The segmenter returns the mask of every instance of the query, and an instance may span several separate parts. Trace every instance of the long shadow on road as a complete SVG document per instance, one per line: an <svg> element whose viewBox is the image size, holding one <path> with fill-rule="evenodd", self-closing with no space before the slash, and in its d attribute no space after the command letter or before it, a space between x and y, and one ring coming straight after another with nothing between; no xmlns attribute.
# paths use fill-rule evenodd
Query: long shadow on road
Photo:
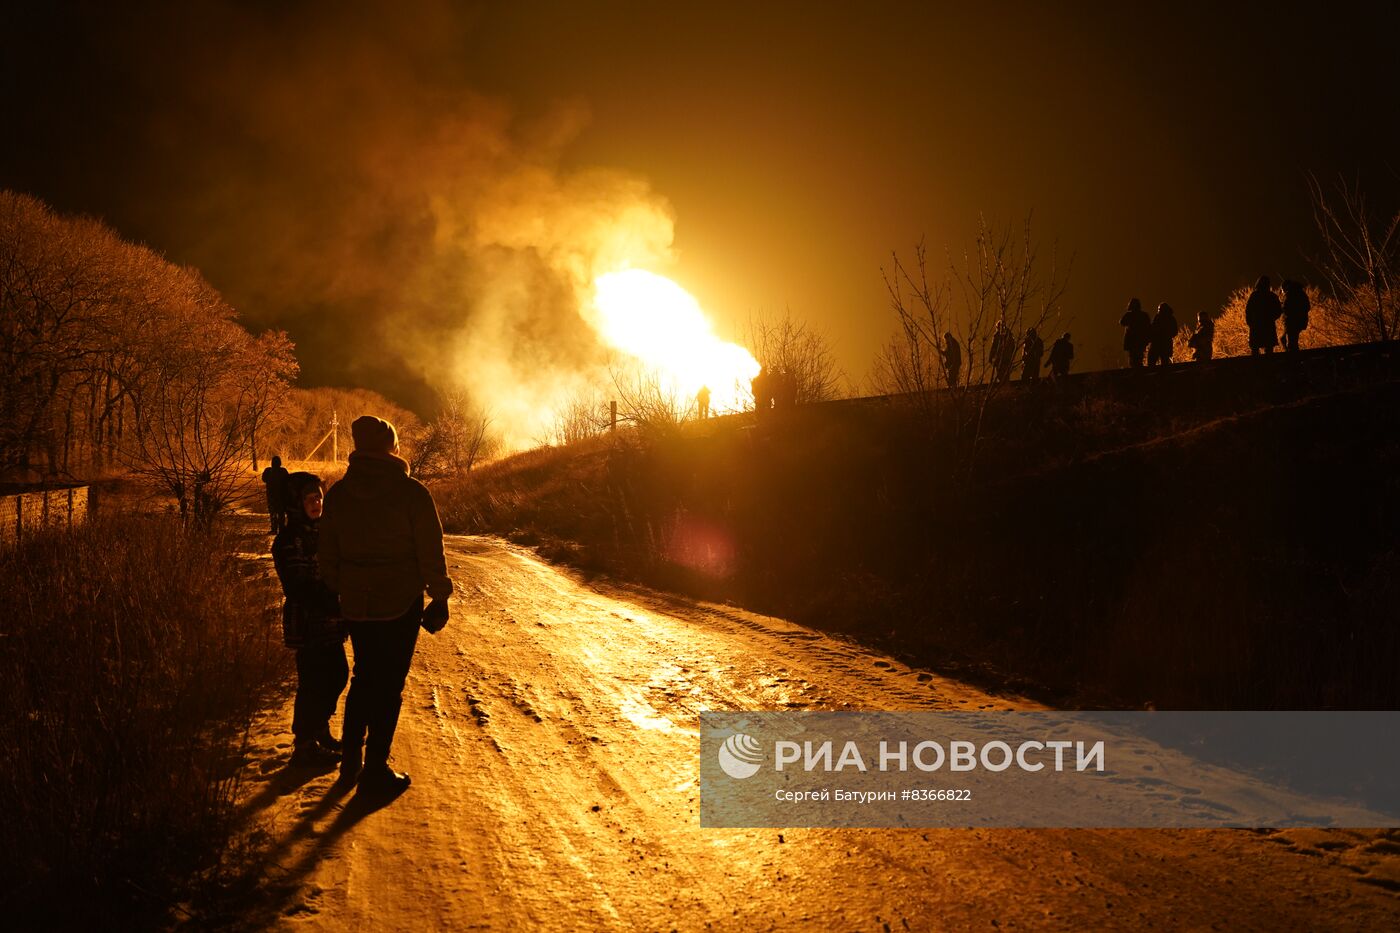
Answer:
<svg viewBox="0 0 1400 933"><path fill-rule="evenodd" d="M335 782L303 810L294 823L271 834L263 833L259 842L250 847L221 887L220 902L209 912L222 921L219 925L237 929L266 929L282 916L291 916L305 909L301 896L304 883L349 831L368 816L394 802L398 795L371 794L357 791L347 799L354 787ZM241 823L246 827L279 802L328 772L288 768L274 774L260 791L246 801L240 812Z"/></svg>

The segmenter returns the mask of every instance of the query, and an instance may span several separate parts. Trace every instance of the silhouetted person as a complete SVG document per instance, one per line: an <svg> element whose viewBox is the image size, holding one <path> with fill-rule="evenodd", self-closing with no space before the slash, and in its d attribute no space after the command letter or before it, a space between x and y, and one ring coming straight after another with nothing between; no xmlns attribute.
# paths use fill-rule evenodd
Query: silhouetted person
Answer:
<svg viewBox="0 0 1400 933"><path fill-rule="evenodd" d="M1179 325L1174 315L1174 311L1169 304L1161 302L1151 323L1151 331L1148 358L1148 366L1169 365L1172 361L1174 342L1179 331Z"/></svg>
<svg viewBox="0 0 1400 933"><path fill-rule="evenodd" d="M990 355L995 381L1004 382L1009 380L1014 361L1015 349L1015 339L1007 328L1003 320L998 320L995 325L990 344Z"/></svg>
<svg viewBox="0 0 1400 933"><path fill-rule="evenodd" d="M1120 318L1120 324L1124 329L1124 347L1130 368L1139 368L1143 366L1143 357L1151 341L1152 331L1150 318L1142 308L1138 298L1132 298L1128 303L1127 308Z"/></svg>
<svg viewBox="0 0 1400 933"><path fill-rule="evenodd" d="M1284 326L1284 350L1291 353L1299 350L1299 335L1307 328L1310 303L1303 285L1291 280L1285 280L1282 284L1284 297L1281 308Z"/></svg>
<svg viewBox="0 0 1400 933"><path fill-rule="evenodd" d="M944 345L939 350L942 359L946 381L949 388L954 388L959 384L962 359L962 353L961 346L951 332L946 332L944 336Z"/></svg>
<svg viewBox="0 0 1400 933"><path fill-rule="evenodd" d="M774 398L774 408L788 409L796 406L798 387L795 375L789 371L783 370L775 374L772 391Z"/></svg>
<svg viewBox="0 0 1400 933"><path fill-rule="evenodd" d="M1197 327L1189 339L1189 345L1193 351L1193 361L1202 362L1211 360L1213 356L1214 322L1205 311L1198 313Z"/></svg>
<svg viewBox="0 0 1400 933"><path fill-rule="evenodd" d="M711 392L707 386L702 386L697 393L696 397L698 417L701 421L709 417L709 409L711 396Z"/></svg>
<svg viewBox="0 0 1400 933"><path fill-rule="evenodd" d="M1043 341L1038 335L1035 328L1030 327L1022 343L1022 356L1023 362L1022 379L1028 381L1039 380L1042 358L1044 351Z"/></svg>
<svg viewBox="0 0 1400 933"><path fill-rule="evenodd" d="M1247 301L1245 309L1245 317L1249 332L1249 344L1252 356L1259 353L1271 354L1278 343L1276 323L1282 314L1282 307L1277 296L1270 287L1270 280L1268 276L1260 276Z"/></svg>
<svg viewBox="0 0 1400 933"><path fill-rule="evenodd" d="M773 401L772 377L766 366L762 366L758 374L751 382L751 387L755 405L755 413L760 416L771 410Z"/></svg>
<svg viewBox="0 0 1400 933"><path fill-rule="evenodd" d="M321 479L312 473L298 472L290 475L286 527L277 535L272 547L274 565L284 593L283 622L284 643L296 651L297 684L293 721L294 749L290 764L297 766L330 766L340 761L342 746L331 734L329 724L349 675L344 645L345 631L336 594L323 580L318 565L319 522L324 504Z"/></svg>
<svg viewBox="0 0 1400 933"><path fill-rule="evenodd" d="M1051 347L1048 361L1051 378L1059 378L1067 376L1074 357L1074 351L1070 332L1065 332Z"/></svg>
<svg viewBox="0 0 1400 933"><path fill-rule="evenodd" d="M432 634L446 625L452 584L446 569L441 525L430 491L408 475L408 464L396 455L398 440L394 426L371 415L355 419L351 428L355 446L345 476L326 493L320 540L321 573L338 595L354 650L354 670L345 710L341 783L359 779L361 789L376 793L397 793L409 785L409 776L392 771L388 762L401 704L401 693L413 657L420 624ZM433 602L423 609L424 590Z"/></svg>
<svg viewBox="0 0 1400 933"><path fill-rule="evenodd" d="M288 496L286 485L289 474L283 466L279 456L274 455L269 466L262 472L261 479L265 486L266 498L270 523L270 533L276 535L284 528Z"/></svg>

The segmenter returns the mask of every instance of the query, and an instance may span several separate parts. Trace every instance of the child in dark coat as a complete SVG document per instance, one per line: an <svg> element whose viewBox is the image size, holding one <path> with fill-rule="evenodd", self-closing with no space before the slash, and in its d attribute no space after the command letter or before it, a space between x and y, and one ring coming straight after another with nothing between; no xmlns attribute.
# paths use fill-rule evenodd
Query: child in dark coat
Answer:
<svg viewBox="0 0 1400 933"><path fill-rule="evenodd" d="M293 720L295 747L291 762L295 766L333 766L339 762L341 746L332 736L328 725L349 677L344 644L346 636L337 596L321 578L317 560L318 524L322 511L323 491L320 479L315 474L300 472L288 476L287 524L275 539L272 548L274 564L286 598L283 609L284 644L296 650L298 681Z"/></svg>

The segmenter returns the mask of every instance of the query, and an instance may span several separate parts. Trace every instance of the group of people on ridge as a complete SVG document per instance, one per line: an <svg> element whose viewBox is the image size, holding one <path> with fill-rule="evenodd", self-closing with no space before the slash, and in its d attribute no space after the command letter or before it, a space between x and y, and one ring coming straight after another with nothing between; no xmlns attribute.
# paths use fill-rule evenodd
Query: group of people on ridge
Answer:
<svg viewBox="0 0 1400 933"><path fill-rule="evenodd" d="M1270 354L1279 344L1278 323L1281 318L1284 324L1283 347L1290 352L1299 350L1299 336L1307 328L1310 303L1303 285L1293 280L1283 281L1283 300L1272 290L1269 276L1260 276L1246 301L1244 315L1248 332L1251 355ZM1149 318L1137 298L1131 298L1119 322L1124 330L1123 348L1130 368L1144 367L1144 355L1148 367L1172 364L1173 347L1180 330L1172 307L1164 302L1159 305L1155 315ZM1195 361L1202 362L1213 358L1215 324L1210 315L1203 311L1197 315L1196 327L1187 340Z"/></svg>
<svg viewBox="0 0 1400 933"><path fill-rule="evenodd" d="M797 404L798 384L795 375L785 370L771 371L764 365L750 383L755 403L755 411L762 413L777 409L790 409Z"/></svg>
<svg viewBox="0 0 1400 933"><path fill-rule="evenodd" d="M398 440L393 424L365 415L351 424L355 447L343 478L326 491L320 477L310 472L287 472L277 457L265 473L270 511L275 496L283 515L271 519L276 535L272 547L273 562L284 592L283 623L284 643L295 650L298 680L293 717L293 767L339 767L339 784L358 784L363 793L394 795L408 787L410 776L394 771L388 763L402 698L420 627L434 634L447 625L452 582L447 574L441 525L432 496L423 485L409 476L408 463L397 456ZM350 686L345 705L341 740L334 739L329 723L348 680ZM344 652L347 635L354 652L353 678Z"/></svg>
<svg viewBox="0 0 1400 933"><path fill-rule="evenodd" d="M1142 308L1139 299L1131 298L1119 322L1124 329L1124 345L1130 369L1144 367L1144 355L1148 367L1167 365L1172 362L1175 341L1181 329L1173 308L1165 302L1159 303L1155 315L1150 317ZM1213 344L1213 325L1203 312L1198 319L1198 327L1211 327L1204 351L1197 350L1197 359L1209 358Z"/></svg>
<svg viewBox="0 0 1400 933"><path fill-rule="evenodd" d="M1019 349L1021 364L1021 380L1034 381L1040 378L1045 346L1035 327L1028 328L1023 338L1019 342L1003 320L998 320L994 326L989 348L988 360L994 382L1010 382ZM941 345L936 345L942 361L946 384L951 388L960 385L963 358L962 345L949 330L944 335ZM1067 376L1074 357L1074 349L1070 332L1066 332L1051 345L1048 361L1051 379Z"/></svg>

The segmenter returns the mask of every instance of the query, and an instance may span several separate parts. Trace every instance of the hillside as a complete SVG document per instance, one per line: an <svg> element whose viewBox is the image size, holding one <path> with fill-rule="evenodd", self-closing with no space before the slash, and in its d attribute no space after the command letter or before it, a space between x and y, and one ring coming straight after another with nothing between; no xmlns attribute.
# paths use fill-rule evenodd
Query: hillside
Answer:
<svg viewBox="0 0 1400 933"><path fill-rule="evenodd" d="M1400 526L1400 359L1392 345L1305 352L1298 359L1230 360L1153 372L1088 373L1055 385L1016 386L945 400L864 399L798 409L756 424L747 414L663 434L622 434L570 448L537 451L489 466L438 495L449 530L510 535L575 566L755 609L881 645L923 663L1074 704L1176 707L1394 707L1397 639L1390 622L1400 568L1396 529ZM957 407L977 414L974 445Z"/></svg>

